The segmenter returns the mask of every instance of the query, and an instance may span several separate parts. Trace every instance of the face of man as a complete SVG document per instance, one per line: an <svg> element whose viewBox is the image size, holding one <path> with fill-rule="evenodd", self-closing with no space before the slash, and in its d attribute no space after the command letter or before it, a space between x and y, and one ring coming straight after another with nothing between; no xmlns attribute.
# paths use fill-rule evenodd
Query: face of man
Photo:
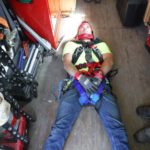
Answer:
<svg viewBox="0 0 150 150"><path fill-rule="evenodd" d="M82 23L84 24L81 24L78 31L78 35L85 34L92 34L91 26L87 23Z"/></svg>
<svg viewBox="0 0 150 150"><path fill-rule="evenodd" d="M85 21L83 21L80 26L79 25L78 32L76 38L78 40L92 40L94 38L93 34L92 29L89 23Z"/></svg>

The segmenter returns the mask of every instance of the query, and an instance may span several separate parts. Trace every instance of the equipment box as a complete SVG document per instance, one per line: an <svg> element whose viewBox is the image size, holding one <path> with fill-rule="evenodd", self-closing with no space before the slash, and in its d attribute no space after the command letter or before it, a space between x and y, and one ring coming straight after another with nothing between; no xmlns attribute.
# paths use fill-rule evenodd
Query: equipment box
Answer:
<svg viewBox="0 0 150 150"><path fill-rule="evenodd" d="M119 15L121 19L123 25L126 26L134 26L138 25L142 22L143 18L147 3L147 0L117 0L117 4L116 4Z"/></svg>

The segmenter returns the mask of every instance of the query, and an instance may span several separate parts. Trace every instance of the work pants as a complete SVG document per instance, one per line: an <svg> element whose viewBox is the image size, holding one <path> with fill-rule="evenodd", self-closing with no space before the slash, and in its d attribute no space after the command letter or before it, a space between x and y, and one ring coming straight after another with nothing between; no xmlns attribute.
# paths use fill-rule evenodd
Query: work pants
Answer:
<svg viewBox="0 0 150 150"><path fill-rule="evenodd" d="M82 108L87 106L81 106L78 99L79 99L79 95L75 89L72 89L68 91L61 97L59 106L58 107L56 118L55 122L51 129L51 132L44 146L44 150L62 150L66 139L72 128L74 124L77 119ZM100 119L101 119L108 136L109 139L112 146L112 150L129 150L128 140L127 137L125 129L123 124L121 121L119 110L116 101L116 99L112 94L108 87L107 89L101 96L99 107L95 107Z"/></svg>

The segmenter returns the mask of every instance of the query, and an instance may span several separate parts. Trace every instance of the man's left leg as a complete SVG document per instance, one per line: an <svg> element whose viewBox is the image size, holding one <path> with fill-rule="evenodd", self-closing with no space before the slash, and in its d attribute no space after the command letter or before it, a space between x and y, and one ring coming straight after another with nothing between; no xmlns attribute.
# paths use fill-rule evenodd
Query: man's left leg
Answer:
<svg viewBox="0 0 150 150"><path fill-rule="evenodd" d="M107 134L112 146L112 150L129 150L128 140L127 137L125 129L123 123L121 121L119 110L117 105L115 97L109 92L107 94L103 94L103 96L101 100L101 104L99 108L97 109L96 109L99 115L100 119L102 119L102 121L106 130Z"/></svg>

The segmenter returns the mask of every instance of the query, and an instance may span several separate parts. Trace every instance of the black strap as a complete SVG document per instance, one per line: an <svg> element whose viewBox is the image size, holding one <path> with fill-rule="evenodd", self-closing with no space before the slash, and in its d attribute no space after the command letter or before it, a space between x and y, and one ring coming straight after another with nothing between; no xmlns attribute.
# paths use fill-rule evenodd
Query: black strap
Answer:
<svg viewBox="0 0 150 150"><path fill-rule="evenodd" d="M97 47L96 47L92 49L93 52L98 59L101 64L104 60L103 61L103 56L102 55Z"/></svg>
<svg viewBox="0 0 150 150"><path fill-rule="evenodd" d="M98 59L101 64L103 62L103 58L98 48L97 47L93 48L92 49L92 45L98 44L98 43L102 42L100 39L96 38L96 39L89 42L81 41L83 40L75 41L76 40L72 41L78 44L82 44L82 46L76 48L76 49L73 54L72 61L73 64L75 64L79 58L83 51L85 51L85 58L88 63L92 62L92 60L91 56L92 58L91 49L95 55Z"/></svg>
<svg viewBox="0 0 150 150"><path fill-rule="evenodd" d="M6 74L6 70L5 69L2 65L1 63L0 66L0 74L6 75L4 74Z"/></svg>
<svg viewBox="0 0 150 150"><path fill-rule="evenodd" d="M85 50L85 59L87 63L92 63L93 61L92 54L92 50L93 52L92 48L85 48L84 52Z"/></svg>
<svg viewBox="0 0 150 150"><path fill-rule="evenodd" d="M84 49L81 45L80 47L76 48L76 49L73 54L72 61L73 64L75 64L82 53Z"/></svg>
<svg viewBox="0 0 150 150"><path fill-rule="evenodd" d="M14 137L18 140L22 141L23 143L28 144L29 142L29 141L28 137L25 136L20 134L20 133L7 122L2 126L2 127L11 133L12 136L13 134L13 138Z"/></svg>
<svg viewBox="0 0 150 150"><path fill-rule="evenodd" d="M85 47L88 46L88 47L92 45L97 44L101 42L102 42L102 40L98 38L94 38L96 39L89 41L91 42L87 42L80 40L72 40L72 42L76 42L75 43L84 45Z"/></svg>

